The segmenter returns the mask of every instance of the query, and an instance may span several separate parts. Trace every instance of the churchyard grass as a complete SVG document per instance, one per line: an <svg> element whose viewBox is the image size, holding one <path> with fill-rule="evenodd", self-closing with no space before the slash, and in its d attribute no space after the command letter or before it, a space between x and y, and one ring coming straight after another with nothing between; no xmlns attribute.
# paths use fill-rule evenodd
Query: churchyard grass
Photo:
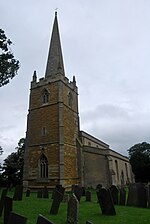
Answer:
<svg viewBox="0 0 150 224"><path fill-rule="evenodd" d="M93 190L92 193L92 202L86 202L84 197L83 196L79 205L79 224L85 224L87 220L91 221L94 224L129 224L146 224L150 223L150 210L148 207L147 209L131 207L123 206L115 206L116 211L117 215L115 216L105 216L101 214L101 210L99 205L97 202L96 194ZM39 198L37 198L37 193L32 193L31 192L30 197L25 197L25 193L23 196L23 200L21 201L13 201L13 211L28 218L27 224L36 224L38 214L41 214L56 224L66 224L67 210L67 203L61 203L59 210L57 215L50 215L50 210L52 202L51 195L49 192L49 199ZM12 197L13 196L13 192L8 192L8 196ZM3 222L3 217L1 217L0 220L0 224L4 223Z"/></svg>

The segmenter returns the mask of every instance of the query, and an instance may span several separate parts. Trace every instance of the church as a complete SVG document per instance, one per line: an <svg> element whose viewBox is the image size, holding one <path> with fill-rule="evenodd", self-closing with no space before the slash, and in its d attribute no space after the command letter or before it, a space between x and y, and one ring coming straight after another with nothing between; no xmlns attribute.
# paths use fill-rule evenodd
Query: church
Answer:
<svg viewBox="0 0 150 224"><path fill-rule="evenodd" d="M99 184L108 187L113 184L117 186L123 186L130 183L134 180L130 163L128 158L115 151L110 149L109 145L80 129L79 113L78 106L78 88L76 84L76 80L74 76L71 81L65 76L65 71L58 24L57 12L55 12L54 22L52 31L49 51L45 75L43 78L38 79L35 71L34 71L31 83L29 105L29 109L27 117L27 124L26 141L24 161L24 167L23 182L24 188L37 189L47 186L49 189L53 189L56 184L60 184L67 189L70 189L73 184L78 184L82 186L95 188Z"/></svg>

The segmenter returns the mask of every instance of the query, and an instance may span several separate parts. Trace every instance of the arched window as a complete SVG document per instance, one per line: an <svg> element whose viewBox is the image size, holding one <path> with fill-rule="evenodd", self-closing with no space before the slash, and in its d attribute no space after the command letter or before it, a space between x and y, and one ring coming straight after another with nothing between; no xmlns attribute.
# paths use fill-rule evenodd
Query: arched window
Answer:
<svg viewBox="0 0 150 224"><path fill-rule="evenodd" d="M117 174L117 178L119 181L119 176L118 163L116 159L115 161L116 172Z"/></svg>
<svg viewBox="0 0 150 224"><path fill-rule="evenodd" d="M43 92L42 98L42 102L43 104L48 103L49 99L49 92L45 89Z"/></svg>
<svg viewBox="0 0 150 224"><path fill-rule="evenodd" d="M48 178L48 161L45 155L43 153L40 158L40 178Z"/></svg>
<svg viewBox="0 0 150 224"><path fill-rule="evenodd" d="M127 179L128 177L128 170L126 162L125 164L126 173Z"/></svg>
<svg viewBox="0 0 150 224"><path fill-rule="evenodd" d="M121 176L121 185L124 186L124 174L122 169Z"/></svg>
<svg viewBox="0 0 150 224"><path fill-rule="evenodd" d="M69 92L68 95L68 106L71 107L72 107L72 102L73 98L71 92Z"/></svg>

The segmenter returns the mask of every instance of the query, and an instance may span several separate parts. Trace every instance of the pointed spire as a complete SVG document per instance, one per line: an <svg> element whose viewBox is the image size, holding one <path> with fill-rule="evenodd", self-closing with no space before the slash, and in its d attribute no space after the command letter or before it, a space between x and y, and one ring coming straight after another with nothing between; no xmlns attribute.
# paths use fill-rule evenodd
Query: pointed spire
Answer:
<svg viewBox="0 0 150 224"><path fill-rule="evenodd" d="M57 11L55 12L55 16L54 23L52 33L50 44L49 54L48 57L46 70L45 77L48 77L57 74L58 72L64 75L65 75L64 67L63 62L62 52L61 48L61 44L60 40L58 24L57 15Z"/></svg>

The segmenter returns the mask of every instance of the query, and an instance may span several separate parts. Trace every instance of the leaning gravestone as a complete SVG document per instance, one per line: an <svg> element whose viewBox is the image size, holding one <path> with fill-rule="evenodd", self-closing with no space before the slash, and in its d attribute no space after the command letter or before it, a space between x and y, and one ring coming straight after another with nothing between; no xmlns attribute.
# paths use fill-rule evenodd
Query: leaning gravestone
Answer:
<svg viewBox="0 0 150 224"><path fill-rule="evenodd" d="M138 202L137 189L135 182L134 184L130 184L129 187L128 195L127 202L127 206L137 206L138 203L137 200Z"/></svg>
<svg viewBox="0 0 150 224"><path fill-rule="evenodd" d="M63 194L61 192L57 191L55 191L54 198L52 202L51 209L50 210L50 214L57 214L59 209L60 204L63 198Z"/></svg>
<svg viewBox="0 0 150 224"><path fill-rule="evenodd" d="M118 188L114 185L113 184L110 188L110 190L114 204L117 205L118 205Z"/></svg>
<svg viewBox="0 0 150 224"><path fill-rule="evenodd" d="M69 202L68 200L67 215L67 224L78 224L78 209L79 203L75 195L76 194L72 194L70 197Z"/></svg>
<svg viewBox="0 0 150 224"><path fill-rule="evenodd" d="M9 218L8 219L8 223L6 224L26 224L27 222L27 218L21 215L14 213L15 212L10 212Z"/></svg>
<svg viewBox="0 0 150 224"><path fill-rule="evenodd" d="M37 223L35 224L55 224L40 214L38 216Z"/></svg>
<svg viewBox="0 0 150 224"><path fill-rule="evenodd" d="M49 193L47 188L46 185L43 189L43 198L49 198Z"/></svg>
<svg viewBox="0 0 150 224"><path fill-rule="evenodd" d="M98 191L97 192L98 202L99 202L101 209L103 215L116 215L116 213L113 202L111 195L110 190L103 188L102 188Z"/></svg>
<svg viewBox="0 0 150 224"><path fill-rule="evenodd" d="M88 202L91 202L92 200L92 195L91 191L86 191L86 195L85 193L86 197L86 201Z"/></svg>
<svg viewBox="0 0 150 224"><path fill-rule="evenodd" d="M13 199L9 197L6 196L5 198L4 205L4 224L7 224L8 222L9 217L10 213L12 210L13 203Z"/></svg>
<svg viewBox="0 0 150 224"><path fill-rule="evenodd" d="M54 191L53 189L52 197L50 198L54 199L55 195L55 192L59 192L58 191L63 195L64 195L65 189L65 188L61 186L63 185L58 185L60 184L56 185ZM63 196L62 199L63 201Z"/></svg>
<svg viewBox="0 0 150 224"><path fill-rule="evenodd" d="M121 188L119 192L120 193L119 197L120 195L119 200L119 205L126 205L126 192L124 188Z"/></svg>
<svg viewBox="0 0 150 224"><path fill-rule="evenodd" d="M16 185L14 194L13 199L15 201L21 201L22 200L23 192L23 186L21 185Z"/></svg>
<svg viewBox="0 0 150 224"><path fill-rule="evenodd" d="M2 210L3 212L5 198L7 194L8 189L3 189L1 196L0 203L0 216L2 216Z"/></svg>

